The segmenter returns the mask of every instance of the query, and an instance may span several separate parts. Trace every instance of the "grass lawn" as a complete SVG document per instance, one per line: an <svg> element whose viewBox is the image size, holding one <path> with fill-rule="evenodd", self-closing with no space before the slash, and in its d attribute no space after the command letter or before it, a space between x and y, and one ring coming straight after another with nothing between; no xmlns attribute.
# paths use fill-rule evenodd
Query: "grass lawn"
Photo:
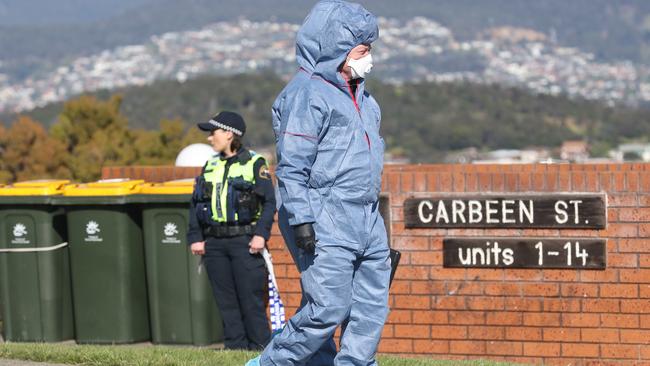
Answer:
<svg viewBox="0 0 650 366"><path fill-rule="evenodd" d="M255 356L255 353L247 352L219 351L208 349L185 347L151 346L80 346L72 344L33 344L7 343L0 345L0 359L14 359L77 365L108 366L120 366L124 365L135 366L169 366L173 365L188 366L243 366L247 360ZM381 366L450 366L454 365L475 366L492 366L509 364L486 361L445 361L418 359L408 359L382 356L378 359Z"/></svg>

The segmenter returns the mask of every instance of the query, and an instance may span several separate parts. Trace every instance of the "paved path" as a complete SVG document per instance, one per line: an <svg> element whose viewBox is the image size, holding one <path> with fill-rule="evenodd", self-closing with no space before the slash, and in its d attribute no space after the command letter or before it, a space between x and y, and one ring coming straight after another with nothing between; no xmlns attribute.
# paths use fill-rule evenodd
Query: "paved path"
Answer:
<svg viewBox="0 0 650 366"><path fill-rule="evenodd" d="M12 360L0 359L0 366L64 366L66 365L56 364L42 363L36 362L24 361Z"/></svg>

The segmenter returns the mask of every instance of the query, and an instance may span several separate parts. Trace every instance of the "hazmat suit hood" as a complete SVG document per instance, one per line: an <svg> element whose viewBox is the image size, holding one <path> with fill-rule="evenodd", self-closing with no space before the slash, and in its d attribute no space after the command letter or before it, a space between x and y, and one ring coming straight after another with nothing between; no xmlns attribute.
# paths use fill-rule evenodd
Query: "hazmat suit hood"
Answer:
<svg viewBox="0 0 650 366"><path fill-rule="evenodd" d="M359 4L338 0L326 0L320 2L315 6L307 17L298 34L297 39L296 53L299 64L308 71L313 72L327 80L338 85L345 85L345 81L339 74L338 68L345 60L349 52L355 47L361 44L370 44L378 38L379 32L376 17Z"/></svg>
<svg viewBox="0 0 650 366"><path fill-rule="evenodd" d="M314 72L317 60L320 58L320 46L318 40L319 37L328 24L330 16L336 12L334 10L342 6L344 1L340 0L324 0L317 3L312 9L305 19L296 36L296 58L299 65L310 74Z"/></svg>

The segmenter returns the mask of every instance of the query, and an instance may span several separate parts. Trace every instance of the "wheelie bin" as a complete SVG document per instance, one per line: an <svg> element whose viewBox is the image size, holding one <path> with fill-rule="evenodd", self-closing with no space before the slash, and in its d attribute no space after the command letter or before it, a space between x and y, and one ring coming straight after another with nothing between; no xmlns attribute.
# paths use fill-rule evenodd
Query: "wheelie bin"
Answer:
<svg viewBox="0 0 650 366"><path fill-rule="evenodd" d="M16 342L57 342L72 339L74 335L73 314L70 279L69 253L65 237L65 217L62 209L51 204L52 198L61 194L63 186L70 182L63 180L41 180L22 182L0 188L0 297L2 304L3 334L5 340Z"/></svg>
<svg viewBox="0 0 650 366"><path fill-rule="evenodd" d="M143 231L144 235L152 342L159 344L192 344L198 346L213 344L223 339L222 321L212 294L206 271L199 269L200 257L192 255L189 249L186 237L189 217L189 207L194 181L190 179L143 186L141 194L137 199L142 202Z"/></svg>
<svg viewBox="0 0 650 366"><path fill-rule="evenodd" d="M125 180L111 180L92 183L66 186L63 195L57 202L65 208L67 217L68 239L70 251L76 342L81 343L112 344L134 343L150 340L149 317L145 273L144 251L142 238L141 217L138 207L129 199L135 194L139 192L144 181Z"/></svg>

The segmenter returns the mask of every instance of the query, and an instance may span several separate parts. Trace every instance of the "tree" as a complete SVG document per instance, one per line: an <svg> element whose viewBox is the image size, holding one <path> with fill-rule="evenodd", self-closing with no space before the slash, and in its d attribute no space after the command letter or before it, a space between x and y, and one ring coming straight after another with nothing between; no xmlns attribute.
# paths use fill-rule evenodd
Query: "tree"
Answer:
<svg viewBox="0 0 650 366"><path fill-rule="evenodd" d="M41 124L28 117L20 117L12 125L9 130L0 129L0 150L2 157L0 179L6 182L20 181L33 179L54 178L69 178L71 175L64 163L67 157L65 146L59 141L50 137Z"/></svg>
<svg viewBox="0 0 650 366"><path fill-rule="evenodd" d="M121 96L115 95L105 102L89 96L83 96L65 103L58 120L51 128L51 132L54 138L63 143L69 155L66 162L75 180L84 181L91 181L99 178L102 166L113 165L129 165L136 161L137 157L134 134L128 128L128 120L120 114Z"/></svg>

